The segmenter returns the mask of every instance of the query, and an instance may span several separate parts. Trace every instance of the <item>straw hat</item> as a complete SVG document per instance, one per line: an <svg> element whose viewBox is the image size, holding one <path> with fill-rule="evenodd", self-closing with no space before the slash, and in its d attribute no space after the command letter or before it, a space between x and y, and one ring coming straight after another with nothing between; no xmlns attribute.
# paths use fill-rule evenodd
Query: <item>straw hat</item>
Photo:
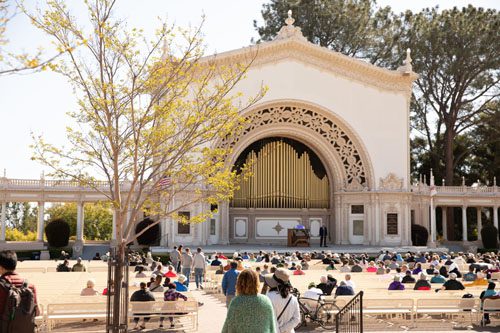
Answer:
<svg viewBox="0 0 500 333"><path fill-rule="evenodd" d="M290 277L289 274L288 270L282 268L278 268L275 272L274 274L268 274L264 275L264 280L267 285L271 288L276 288L279 284L278 280L280 280L284 282L288 282Z"/></svg>

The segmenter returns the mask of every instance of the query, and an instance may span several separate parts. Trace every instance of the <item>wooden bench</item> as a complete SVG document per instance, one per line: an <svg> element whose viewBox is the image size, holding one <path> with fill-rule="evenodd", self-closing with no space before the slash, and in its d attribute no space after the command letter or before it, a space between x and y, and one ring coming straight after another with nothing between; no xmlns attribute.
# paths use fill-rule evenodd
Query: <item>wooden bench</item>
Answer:
<svg viewBox="0 0 500 333"><path fill-rule="evenodd" d="M107 311L106 302L94 302L92 303L72 303L48 304L45 319L48 330L50 332L57 322L64 321L86 320L105 319Z"/></svg>
<svg viewBox="0 0 500 333"><path fill-rule="evenodd" d="M396 316L403 318L408 314L412 323L414 320L414 300L410 298L397 299L391 298L385 299L382 298L378 299L363 299L363 315L384 315L393 317Z"/></svg>
<svg viewBox="0 0 500 333"><path fill-rule="evenodd" d="M181 301L163 301L141 302L130 302L129 314L129 318L132 319L135 317L163 317L167 322L167 328L169 324L168 318L172 317L180 322L180 325L176 324L175 330L192 331L196 331L198 328L198 301Z"/></svg>
<svg viewBox="0 0 500 333"><path fill-rule="evenodd" d="M430 299L417 299L416 307L415 312L415 316L418 316L419 314L430 315L440 315L444 314L450 316L464 316L469 315L472 323L473 315L477 315L478 311L478 306L479 300L476 298L442 298L434 299L428 298Z"/></svg>

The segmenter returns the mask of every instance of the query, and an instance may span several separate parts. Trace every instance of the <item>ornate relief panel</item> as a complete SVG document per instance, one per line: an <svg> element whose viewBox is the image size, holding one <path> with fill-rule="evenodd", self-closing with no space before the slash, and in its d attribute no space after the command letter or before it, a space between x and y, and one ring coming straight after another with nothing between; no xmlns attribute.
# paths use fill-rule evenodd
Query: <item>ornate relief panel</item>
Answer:
<svg viewBox="0 0 500 333"><path fill-rule="evenodd" d="M229 143L233 148L241 137L262 126L276 124L293 124L302 126L311 130L319 134L329 142L334 148L340 159L343 164L346 177L346 188L361 189L367 184L367 170L363 163L360 152L352 140L345 131L330 119L317 112L304 107L289 105L284 105L280 106L272 106L264 108L252 113L246 117L246 125L239 137L233 137Z"/></svg>
<svg viewBox="0 0 500 333"><path fill-rule="evenodd" d="M403 182L404 182L403 178L398 178L394 173L390 173L384 178L380 178L380 184L379 186L381 190L395 191L399 191L403 189Z"/></svg>
<svg viewBox="0 0 500 333"><path fill-rule="evenodd" d="M244 217L235 217L234 220L234 238L244 239L248 238L248 218Z"/></svg>
<svg viewBox="0 0 500 333"><path fill-rule="evenodd" d="M311 237L319 237L319 230L321 226L322 220L322 218L311 218L309 219L310 233Z"/></svg>
<svg viewBox="0 0 500 333"><path fill-rule="evenodd" d="M256 233L256 238L287 238L287 229L292 229L302 222L300 218L256 218L255 223Z"/></svg>

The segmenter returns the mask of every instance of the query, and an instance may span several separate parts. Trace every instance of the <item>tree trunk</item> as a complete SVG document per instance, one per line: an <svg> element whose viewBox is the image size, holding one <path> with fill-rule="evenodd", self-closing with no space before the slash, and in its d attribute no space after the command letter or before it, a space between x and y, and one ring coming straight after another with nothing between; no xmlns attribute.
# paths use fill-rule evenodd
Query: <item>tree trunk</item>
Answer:
<svg viewBox="0 0 500 333"><path fill-rule="evenodd" d="M123 292L122 288L123 274L123 267L125 260L125 251L123 243L121 241L117 248L117 252L116 263L114 274L114 288L115 292L113 296L113 309L112 307L113 315L113 333L120 333L121 317L122 316L121 309L122 294Z"/></svg>
<svg viewBox="0 0 500 333"><path fill-rule="evenodd" d="M453 152L454 146L454 136L453 129L449 126L447 126L444 136L444 148L443 146L444 154L445 173L444 175L445 181L448 186L453 186L454 174L454 156ZM454 211L453 207L447 207L447 240L453 241L456 239L455 234Z"/></svg>

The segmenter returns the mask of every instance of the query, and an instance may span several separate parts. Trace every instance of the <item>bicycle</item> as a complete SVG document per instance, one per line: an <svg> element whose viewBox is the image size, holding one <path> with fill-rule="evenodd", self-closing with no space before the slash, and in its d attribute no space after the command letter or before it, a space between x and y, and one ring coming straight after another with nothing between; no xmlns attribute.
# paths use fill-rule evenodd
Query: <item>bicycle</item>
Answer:
<svg viewBox="0 0 500 333"><path fill-rule="evenodd" d="M325 294L321 295L318 299L302 298L300 297L300 293L296 288L292 292L297 298L299 304L301 320L299 324L294 328L297 329L303 326L307 326L307 319L311 320L310 321L318 323L321 327L327 330L333 330L335 327L335 314L341 309L336 305L335 301L331 302L327 302L324 298ZM307 300L316 302L316 307L315 305L314 310L310 310L308 304L304 303L304 300Z"/></svg>

